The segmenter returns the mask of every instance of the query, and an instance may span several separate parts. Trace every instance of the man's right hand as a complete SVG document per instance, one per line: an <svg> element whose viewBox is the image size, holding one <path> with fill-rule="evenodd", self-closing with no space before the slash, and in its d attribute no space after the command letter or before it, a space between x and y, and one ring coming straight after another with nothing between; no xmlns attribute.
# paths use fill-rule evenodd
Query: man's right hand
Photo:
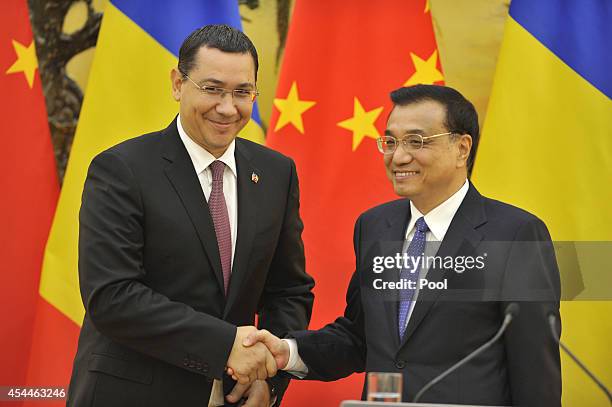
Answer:
<svg viewBox="0 0 612 407"><path fill-rule="evenodd" d="M247 336L250 334L258 332L256 328L252 326L242 326L237 328L236 336L227 363L228 370L234 379L243 384L248 384L258 380L263 380L276 374L277 368L277 363L265 344L253 342L254 346L244 346Z"/></svg>
<svg viewBox="0 0 612 407"><path fill-rule="evenodd" d="M286 342L280 339L265 329L260 330L251 331L242 344L247 347L251 347L257 345L264 344L273 356L276 363L276 367L280 370L285 368L289 362L290 352L289 344Z"/></svg>

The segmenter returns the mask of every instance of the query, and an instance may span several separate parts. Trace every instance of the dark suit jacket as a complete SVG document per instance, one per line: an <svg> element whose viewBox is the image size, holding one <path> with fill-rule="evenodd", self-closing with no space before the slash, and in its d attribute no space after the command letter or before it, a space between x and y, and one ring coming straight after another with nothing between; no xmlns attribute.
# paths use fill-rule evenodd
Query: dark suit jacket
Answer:
<svg viewBox="0 0 612 407"><path fill-rule="evenodd" d="M483 197L470 185L468 193L452 221L438 252L438 256L476 256L485 254L485 269L459 273L447 268L431 268L426 276L429 281L448 281L448 290L421 289L402 343L398 336L397 290L373 290L373 279L386 275L372 273L373 257L401 252L401 243L411 214L408 200L399 200L376 207L362 214L356 223L354 238L356 269L348 289L345 315L318 331L291 332L297 340L300 355L309 368L308 380L334 380L361 371L403 372L403 401L410 401L425 384L494 336L501 324L506 306L512 301L519 301L520 311L501 340L429 390L422 398L422 402L493 405L560 406L561 387L559 350L550 333L546 318L548 311L558 315L560 290L558 270L549 234L544 224L534 216L520 209ZM398 270L391 270L387 274L396 276L388 280L397 281Z"/></svg>
<svg viewBox="0 0 612 407"><path fill-rule="evenodd" d="M175 120L166 129L126 141L98 155L91 163L84 190L80 215L79 270L81 292L86 311L82 327L69 390L68 406L207 406L213 378L222 379L238 325L254 325L254 314L259 313L259 326L281 335L290 330L306 328L311 314L313 280L305 273L297 175L293 161L278 153L243 139L236 139L238 233L228 296L224 295L221 264L212 218L192 163L178 133ZM281 394L289 381L278 377L273 379ZM226 394L234 385L225 375L224 386ZM253 172L259 176L257 184L251 180Z"/></svg>

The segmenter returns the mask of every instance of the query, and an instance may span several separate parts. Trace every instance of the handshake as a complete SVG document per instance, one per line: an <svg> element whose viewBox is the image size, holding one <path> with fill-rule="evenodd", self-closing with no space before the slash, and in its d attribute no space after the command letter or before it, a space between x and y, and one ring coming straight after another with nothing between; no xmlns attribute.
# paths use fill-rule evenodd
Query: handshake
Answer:
<svg viewBox="0 0 612 407"><path fill-rule="evenodd" d="M227 363L227 372L234 380L243 385L252 383L256 380L263 380L275 376L278 370L286 367L289 360L289 345L266 330L259 330L253 326L242 326L237 328L237 333Z"/></svg>

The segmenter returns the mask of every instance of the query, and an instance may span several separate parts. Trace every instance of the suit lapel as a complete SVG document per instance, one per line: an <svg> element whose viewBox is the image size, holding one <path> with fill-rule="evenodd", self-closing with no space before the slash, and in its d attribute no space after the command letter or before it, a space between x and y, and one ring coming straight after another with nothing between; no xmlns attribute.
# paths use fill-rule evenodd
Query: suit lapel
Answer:
<svg viewBox="0 0 612 407"><path fill-rule="evenodd" d="M259 185L252 180L252 174L257 174L258 178L262 175L261 171L253 166L250 153L241 140L237 138L235 154L237 170L237 184L238 222L236 246L226 306L223 316L227 316L232 307L239 298L239 294L243 283L247 278L249 271L248 264L251 252L257 225L257 211L260 207L258 199L258 195Z"/></svg>
<svg viewBox="0 0 612 407"><path fill-rule="evenodd" d="M196 230L203 247L208 257L221 291L224 292L222 271L220 257L213 223L206 200L192 162L179 136L175 120L164 131L164 136L162 150L162 157L169 163L164 170L166 175L182 202Z"/></svg>
<svg viewBox="0 0 612 407"><path fill-rule="evenodd" d="M401 205L398 212L390 213L386 220L387 229L383 233L380 239L382 245L381 250L381 255L393 257L398 253L402 252L406 228L410 219L410 210L409 201L405 199L405 205ZM395 348L399 347L398 316L398 307L399 295L397 290L390 290L389 295L384 297L385 314L387 318L387 324L390 336L393 338ZM394 274L392 281L397 281L399 276L399 270L393 270Z"/></svg>
<svg viewBox="0 0 612 407"><path fill-rule="evenodd" d="M454 217L436 255L445 258L447 255L453 257L459 254L467 251L469 247L476 247L483 238L482 234L475 229L487 221L483 205L483 199L470 182L468 193ZM419 292L418 297L408 324L401 346L403 346L415 331L428 313L431 308L443 291L439 289L424 289ZM428 271L427 276L427 280L431 282L441 281L445 275L446 270L434 268Z"/></svg>

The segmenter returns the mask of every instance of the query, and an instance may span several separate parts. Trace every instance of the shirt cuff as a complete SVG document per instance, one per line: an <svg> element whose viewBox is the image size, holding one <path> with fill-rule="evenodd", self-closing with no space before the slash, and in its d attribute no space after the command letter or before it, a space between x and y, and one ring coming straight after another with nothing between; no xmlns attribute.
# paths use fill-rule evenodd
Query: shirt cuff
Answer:
<svg viewBox="0 0 612 407"><path fill-rule="evenodd" d="M305 377L308 373L308 368L299 355L297 341L294 339L281 339L288 344L289 348L289 360L286 366L282 370L296 377L301 379Z"/></svg>

